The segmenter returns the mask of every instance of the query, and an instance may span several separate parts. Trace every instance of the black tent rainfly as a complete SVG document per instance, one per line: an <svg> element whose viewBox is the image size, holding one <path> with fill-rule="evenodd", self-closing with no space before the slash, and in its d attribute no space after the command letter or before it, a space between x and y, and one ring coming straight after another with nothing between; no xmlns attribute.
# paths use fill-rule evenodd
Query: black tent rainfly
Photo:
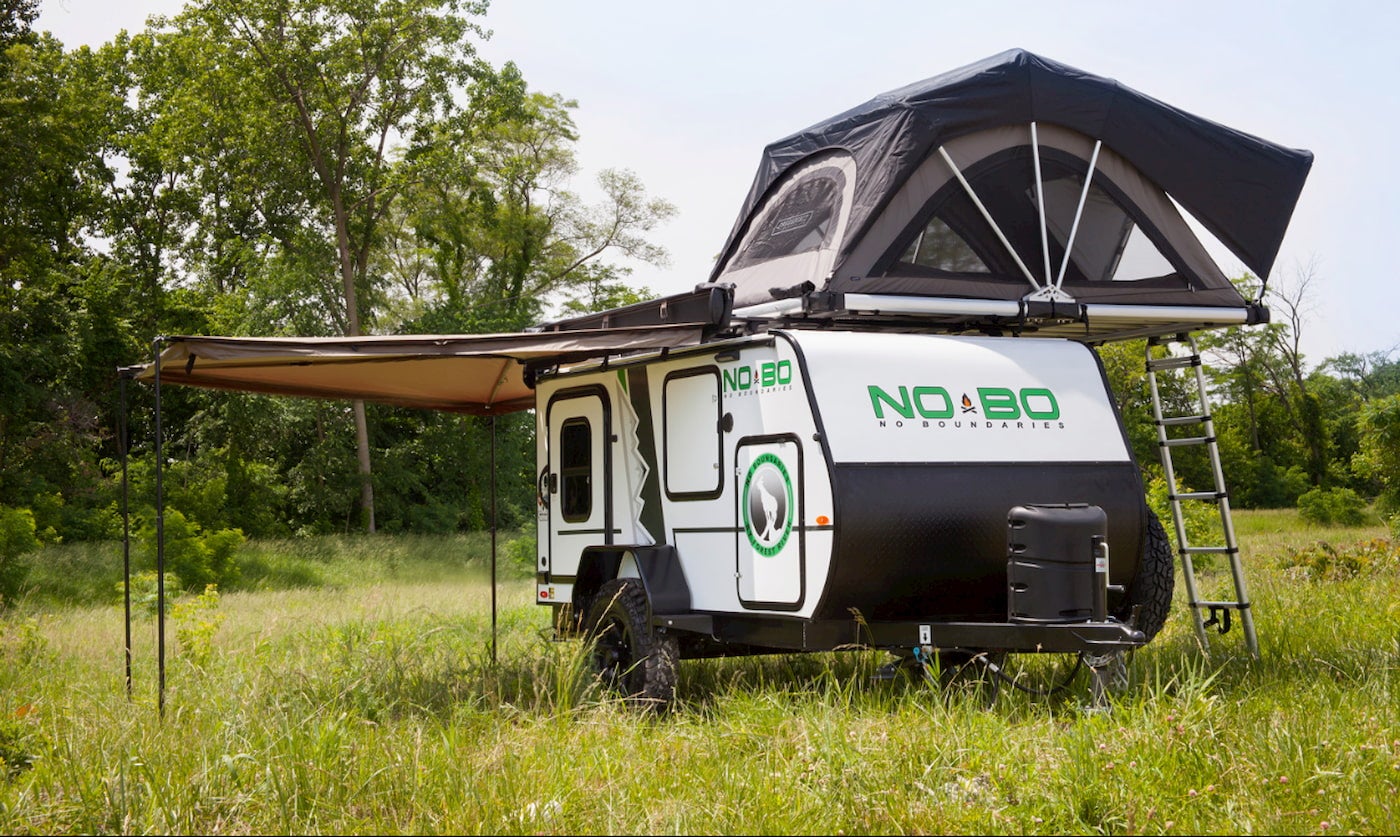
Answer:
<svg viewBox="0 0 1400 837"><path fill-rule="evenodd" d="M1313 159L1311 153L1282 147L1187 113L1119 84L1021 50L1014 50L888 93L767 146L749 194L710 279L734 284L737 312L815 314L825 310L940 315L948 326L997 320L1013 324L1028 313L1049 312L1074 322L1059 335L1100 341L1255 321L1266 314L1243 299L1214 263L1173 204L1173 199L1260 277L1268 276Z"/></svg>
<svg viewBox="0 0 1400 837"><path fill-rule="evenodd" d="M960 333L1063 337L1092 344L1267 321L1269 311L1257 300L1246 300L1222 272L1181 213L1182 209L1266 282L1313 160L1310 152L1286 148L1177 109L1118 83L1022 50L1010 51L890 92L770 144L709 279L690 293L505 335L421 335L310 339L184 336L157 340L155 361L123 371L123 376L156 384L156 451L160 451L159 390L162 382L230 390L365 400L487 416L533 407L533 373L586 359L658 352L778 326L821 325Z"/></svg>

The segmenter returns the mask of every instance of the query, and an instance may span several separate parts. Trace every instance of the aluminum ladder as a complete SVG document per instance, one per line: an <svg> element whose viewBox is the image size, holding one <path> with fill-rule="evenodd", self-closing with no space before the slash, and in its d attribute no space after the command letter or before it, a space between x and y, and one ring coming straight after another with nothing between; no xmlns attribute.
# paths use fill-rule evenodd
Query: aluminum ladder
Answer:
<svg viewBox="0 0 1400 837"><path fill-rule="evenodd" d="M1146 348L1146 370L1151 392L1154 423L1157 431L1160 457L1164 470L1183 574L1197 638L1204 653L1210 654L1206 628L1215 626L1222 635L1230 629L1232 611L1238 614L1249 653L1255 659L1259 658L1258 644L1218 449L1201 358L1195 338L1187 333L1169 337L1149 337ZM1191 556L1201 554L1224 554L1229 561L1235 592L1235 600L1205 600L1200 598ZM1173 448L1204 445L1208 452L1214 479L1214 490L1178 492L1172 456ZM1157 375L1162 372L1173 373L1194 372L1195 414L1164 417ZM1212 503L1217 505L1223 544L1192 545L1188 541L1182 502ZM1169 435L1169 427L1199 429L1199 435ZM1154 346L1165 348L1165 356L1153 358ZM1191 381L1182 381L1188 391L1192 389Z"/></svg>

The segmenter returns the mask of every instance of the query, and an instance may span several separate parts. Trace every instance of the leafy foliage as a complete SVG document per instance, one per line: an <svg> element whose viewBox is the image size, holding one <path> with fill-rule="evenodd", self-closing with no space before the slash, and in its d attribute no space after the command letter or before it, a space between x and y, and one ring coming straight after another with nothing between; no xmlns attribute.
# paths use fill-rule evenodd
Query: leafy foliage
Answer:
<svg viewBox="0 0 1400 837"><path fill-rule="evenodd" d="M1360 449L1351 462L1359 473L1376 479L1383 486L1380 507L1385 512L1400 512L1400 393L1370 401L1362 409L1357 421L1360 432Z"/></svg>
<svg viewBox="0 0 1400 837"><path fill-rule="evenodd" d="M1336 525L1351 526L1360 525L1366 521L1366 502L1350 488L1334 488L1330 489L1314 488L1299 497L1298 506L1302 519L1317 525Z"/></svg>
<svg viewBox="0 0 1400 837"><path fill-rule="evenodd" d="M209 662L214 650L214 638L226 615L218 610L219 598L217 584L206 584L203 591L197 596L180 600L170 610L181 655L193 665L199 668L205 667Z"/></svg>
<svg viewBox="0 0 1400 837"><path fill-rule="evenodd" d="M227 529L205 532L199 524L188 518L177 509L168 509L164 516L164 560L167 571L177 577L184 588L194 590L201 589L211 584L226 584L236 581L238 573L236 558L237 549L247 540L240 529ZM147 565L154 567L157 555L157 527L151 522L141 528L139 535Z"/></svg>
<svg viewBox="0 0 1400 837"><path fill-rule="evenodd" d="M0 506L0 610L6 601L16 597L30 569L24 555L39 549L40 544L35 534L35 522L33 513L27 509L17 509Z"/></svg>
<svg viewBox="0 0 1400 837"><path fill-rule="evenodd" d="M1220 543L1223 538L1218 506L1200 501L1180 500L1186 537L1189 545L1198 546ZM1181 547L1174 523L1167 483L1162 477L1154 477L1149 481L1146 494L1148 506L1162 522L1175 551L1179 551ZM1198 555L1193 559L1196 566L1205 569L1213 565L1215 556L1207 553ZM1178 479L1175 494L1187 493L1193 490Z"/></svg>
<svg viewBox="0 0 1400 837"><path fill-rule="evenodd" d="M1291 549L1280 565L1315 581L1344 581L1363 576L1395 573L1400 570L1400 542L1378 538L1338 548L1325 541L1319 541L1309 546Z"/></svg>

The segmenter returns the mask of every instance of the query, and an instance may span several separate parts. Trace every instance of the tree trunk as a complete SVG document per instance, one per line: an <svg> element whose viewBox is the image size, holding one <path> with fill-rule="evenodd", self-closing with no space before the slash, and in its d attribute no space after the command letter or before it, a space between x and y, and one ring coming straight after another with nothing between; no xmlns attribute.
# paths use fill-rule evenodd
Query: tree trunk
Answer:
<svg viewBox="0 0 1400 837"><path fill-rule="evenodd" d="M373 490L369 442L366 413L364 401L355 399L353 406L357 444L357 452L361 482L361 503L366 531L371 534L376 531L374 495Z"/></svg>
<svg viewBox="0 0 1400 837"><path fill-rule="evenodd" d="M349 236L347 215L338 189L331 188L331 196L336 225L337 243L341 272L343 294L346 306L346 320L348 336L355 337L361 333L353 260ZM372 471L367 420L364 400L356 399L351 402L355 421L358 467L361 484L361 505L363 520L367 532L373 534L376 530Z"/></svg>

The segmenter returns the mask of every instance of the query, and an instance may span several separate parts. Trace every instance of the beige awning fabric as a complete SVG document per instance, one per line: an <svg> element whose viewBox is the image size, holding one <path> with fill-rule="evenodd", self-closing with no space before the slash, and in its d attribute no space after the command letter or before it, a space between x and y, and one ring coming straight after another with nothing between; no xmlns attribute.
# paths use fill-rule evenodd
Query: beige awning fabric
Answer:
<svg viewBox="0 0 1400 837"><path fill-rule="evenodd" d="M702 326L687 323L639 327L472 335L417 335L332 338L284 338L173 336L159 357L160 383L279 395L357 399L400 406L483 415L502 414L534 407L533 391L524 380L525 363L552 365L611 355L694 345L702 341ZM155 362L129 370L137 381L155 381Z"/></svg>

